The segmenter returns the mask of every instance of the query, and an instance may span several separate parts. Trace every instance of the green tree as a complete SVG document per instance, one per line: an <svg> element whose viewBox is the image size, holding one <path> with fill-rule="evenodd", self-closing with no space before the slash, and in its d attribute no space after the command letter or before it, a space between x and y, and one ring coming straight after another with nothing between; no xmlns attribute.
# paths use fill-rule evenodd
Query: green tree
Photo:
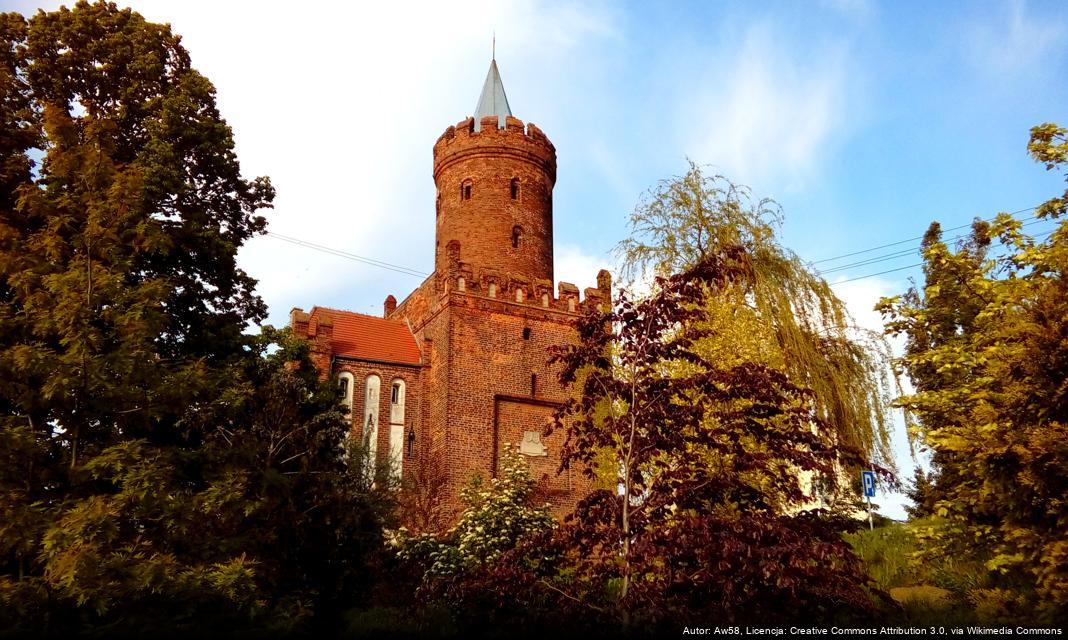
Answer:
<svg viewBox="0 0 1068 640"><path fill-rule="evenodd" d="M147 23L138 15L110 4L80 3L72 10L38 14L28 21L16 14L5 14L3 50L10 53L3 90L20 109L5 114L4 130L23 133L4 139L3 166L13 168L3 198L9 206L0 212L0 313L5 329L5 348L0 361L5 383L4 396L29 428L60 434L71 467L96 448L129 436L177 437L159 418L176 412L194 398L215 388L228 360L243 355L249 341L242 333L247 323L262 320L265 305L252 293L253 281L235 265L236 249L266 224L256 213L274 198L267 179L242 180L229 128L215 108L212 84L190 67L188 55L167 28ZM44 154L35 171L32 156Z"/></svg>
<svg viewBox="0 0 1068 640"><path fill-rule="evenodd" d="M347 432L333 387L321 382L300 348L285 333L244 334L266 312L249 276L236 267L236 250L266 225L259 213L275 195L267 178L242 179L229 125L219 116L211 83L194 69L177 35L113 4L80 2L72 9L0 17L0 355L0 625L54 631L81 626L132 629L209 626L219 621L272 624L307 620L350 592L380 524L372 499L348 478L338 447Z"/></svg>
<svg viewBox="0 0 1068 640"><path fill-rule="evenodd" d="M627 276L668 275L686 270L702 258L734 245L746 249L752 276L713 293L703 303L706 324L714 334L695 348L707 359L734 363L757 362L786 372L800 385L812 390L817 413L843 445L860 449L888 467L893 467L889 446L890 405L889 353L882 339L855 326L843 302L834 295L827 283L778 242L776 234L782 218L779 206L770 199L755 200L748 189L717 175L710 176L692 160L685 174L659 183L640 202L630 217L631 235L617 247Z"/></svg>
<svg viewBox="0 0 1068 640"><path fill-rule="evenodd" d="M919 519L929 517L936 513L937 503L941 498L935 484L936 479L933 473L924 471L921 467L916 466L912 481L906 487L906 496L911 500L912 505L906 505L905 510L910 519Z"/></svg>
<svg viewBox="0 0 1068 640"><path fill-rule="evenodd" d="M910 427L934 453L939 488L946 488L936 508L947 524L935 532L936 554L951 549L983 559L1002 585L1020 589L1042 618L1068 620L1068 414L1068 284L1068 227L1064 219L1066 198L1062 195L1037 208L1037 217L1056 223L1049 236L1034 238L1022 233L1020 220L1000 213L992 223L975 221L971 236L954 249L946 245L935 222L922 242L925 284L879 303L890 333L904 335L908 344L901 365L913 381L915 392L898 399L911 418ZM1065 129L1048 124L1033 128L1028 151L1049 169L1064 167L1068 160Z"/></svg>

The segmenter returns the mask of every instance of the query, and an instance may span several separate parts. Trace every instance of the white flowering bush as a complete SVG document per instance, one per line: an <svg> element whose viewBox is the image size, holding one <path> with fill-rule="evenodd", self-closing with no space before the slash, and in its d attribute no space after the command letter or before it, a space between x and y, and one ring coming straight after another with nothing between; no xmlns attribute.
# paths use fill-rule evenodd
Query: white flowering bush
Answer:
<svg viewBox="0 0 1068 640"><path fill-rule="evenodd" d="M526 461L520 453L511 447L507 447L500 461L498 477L484 483L477 477L461 491L461 499L466 506L458 523L442 537L426 534L411 537L403 527L391 538L401 559L416 562L426 567L424 579L452 576L474 567L495 561L505 552L516 547L522 538L554 528L556 524L548 504L536 505L532 503L536 482L531 478Z"/></svg>

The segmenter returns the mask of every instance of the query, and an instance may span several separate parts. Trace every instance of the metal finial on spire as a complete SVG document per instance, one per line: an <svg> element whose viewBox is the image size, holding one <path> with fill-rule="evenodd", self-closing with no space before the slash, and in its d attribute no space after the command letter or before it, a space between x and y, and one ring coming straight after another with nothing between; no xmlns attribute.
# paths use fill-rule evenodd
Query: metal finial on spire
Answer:
<svg viewBox="0 0 1068 640"><path fill-rule="evenodd" d="M493 31L492 44L492 53L491 60L495 61L495 30Z"/></svg>

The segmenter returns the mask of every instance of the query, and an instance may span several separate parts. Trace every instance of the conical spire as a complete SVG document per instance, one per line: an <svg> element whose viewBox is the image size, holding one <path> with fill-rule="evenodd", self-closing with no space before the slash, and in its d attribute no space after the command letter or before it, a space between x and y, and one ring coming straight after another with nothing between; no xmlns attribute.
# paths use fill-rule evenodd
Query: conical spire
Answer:
<svg viewBox="0 0 1068 640"><path fill-rule="evenodd" d="M512 115L509 106L501 78L494 58L489 68L474 116L474 130L479 132L481 119L486 116L496 115L498 119L498 128L505 129L505 118Z"/></svg>

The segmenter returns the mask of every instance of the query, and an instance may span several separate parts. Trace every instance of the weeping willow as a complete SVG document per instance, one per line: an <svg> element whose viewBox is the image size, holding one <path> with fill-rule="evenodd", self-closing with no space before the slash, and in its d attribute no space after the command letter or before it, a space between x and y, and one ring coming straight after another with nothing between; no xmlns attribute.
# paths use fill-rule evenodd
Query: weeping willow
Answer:
<svg viewBox="0 0 1068 640"><path fill-rule="evenodd" d="M705 255L731 245L745 246L751 262L752 279L727 290L714 293L706 300L707 320L716 336L701 345L705 356L723 363L757 362L786 371L798 385L812 389L817 410L827 422L840 443L856 447L884 466L894 468L889 443L890 403L893 392L889 350L881 335L856 326L846 307L823 280L777 240L776 233L782 222L782 209L772 199L753 200L750 190L719 175L708 175L692 160L685 175L662 181L645 194L630 217L630 236L616 247L625 278L632 282L649 275L665 275L682 271Z"/></svg>

